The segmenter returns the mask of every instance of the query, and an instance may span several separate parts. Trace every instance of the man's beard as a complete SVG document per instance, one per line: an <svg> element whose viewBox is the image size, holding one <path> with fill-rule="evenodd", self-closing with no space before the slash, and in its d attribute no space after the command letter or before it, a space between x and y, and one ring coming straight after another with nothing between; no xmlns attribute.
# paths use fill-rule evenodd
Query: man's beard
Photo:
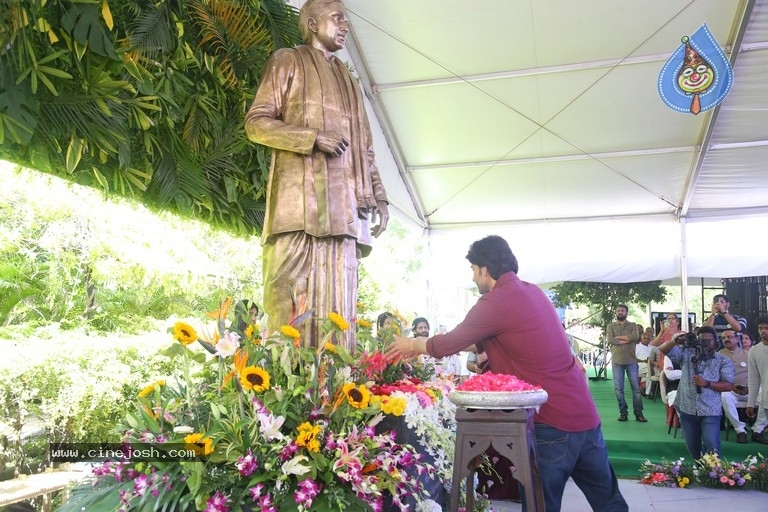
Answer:
<svg viewBox="0 0 768 512"><path fill-rule="evenodd" d="M623 321L627 318L625 314L617 314L617 320L619 321Z"/></svg>

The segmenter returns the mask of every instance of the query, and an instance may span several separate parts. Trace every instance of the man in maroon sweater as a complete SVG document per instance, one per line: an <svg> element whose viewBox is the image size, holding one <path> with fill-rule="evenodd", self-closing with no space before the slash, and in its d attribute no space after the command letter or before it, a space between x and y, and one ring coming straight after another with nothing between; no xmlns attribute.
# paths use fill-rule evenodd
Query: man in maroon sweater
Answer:
<svg viewBox="0 0 768 512"><path fill-rule="evenodd" d="M617 479L609 461L598 414L582 372L575 363L564 331L554 308L547 296L535 285L522 281L517 277L518 265L515 257L505 240L497 236L489 236L472 244L467 255L473 271L473 279L482 296L459 325L450 332L427 339L397 337L387 354L390 359L413 357L420 354L442 357L475 347L487 353L490 372L514 375L532 384L538 384L547 391L549 398L534 417L538 457L547 512L559 512L565 484L571 476L595 511L627 511L628 507L619 490Z"/></svg>

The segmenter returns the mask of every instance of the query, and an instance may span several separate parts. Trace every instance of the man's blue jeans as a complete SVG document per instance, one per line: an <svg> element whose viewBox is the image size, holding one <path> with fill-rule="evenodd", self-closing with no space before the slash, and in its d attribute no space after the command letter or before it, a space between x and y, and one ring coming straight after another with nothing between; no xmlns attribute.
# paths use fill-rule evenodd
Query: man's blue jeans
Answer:
<svg viewBox="0 0 768 512"><path fill-rule="evenodd" d="M628 406L625 397L624 389L625 373L629 380L632 391L633 401L633 412L636 417L643 415L643 407L642 396L639 384L638 367L637 363L629 364L622 364L612 363L612 371L616 395L618 403L620 414L628 414Z"/></svg>
<svg viewBox="0 0 768 512"><path fill-rule="evenodd" d="M600 426L590 430L578 432L566 432L547 425L536 423L535 428L538 463L542 482L546 512L560 512L565 485L570 477L584 494L593 510L597 512L628 512L628 506L619 490L617 478L608 459L607 451ZM524 492L521 488L521 496L523 503L523 512L527 511Z"/></svg>
<svg viewBox="0 0 768 512"><path fill-rule="evenodd" d="M704 454L711 452L720 453L720 428L721 416L699 416L687 414L678 410L678 414L683 435L689 453L693 459L698 459Z"/></svg>

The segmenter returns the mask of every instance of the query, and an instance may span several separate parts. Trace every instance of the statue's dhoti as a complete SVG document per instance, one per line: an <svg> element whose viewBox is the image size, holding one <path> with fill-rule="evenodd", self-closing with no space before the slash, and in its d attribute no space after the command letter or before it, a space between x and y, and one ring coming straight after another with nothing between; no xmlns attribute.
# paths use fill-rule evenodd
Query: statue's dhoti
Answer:
<svg viewBox="0 0 768 512"><path fill-rule="evenodd" d="M358 253L355 239L347 236L338 236L318 238L302 232L290 232L271 236L270 241L263 246L264 309L268 316L268 329L271 334L290 322L292 314L291 288L298 302L304 294L307 308L314 310L312 316L302 323L294 326L301 334L301 345L316 347L321 342L318 318L327 318L329 313L336 312L351 324L343 337L330 340L353 352L355 343L355 327L353 321L356 315L358 272Z"/></svg>

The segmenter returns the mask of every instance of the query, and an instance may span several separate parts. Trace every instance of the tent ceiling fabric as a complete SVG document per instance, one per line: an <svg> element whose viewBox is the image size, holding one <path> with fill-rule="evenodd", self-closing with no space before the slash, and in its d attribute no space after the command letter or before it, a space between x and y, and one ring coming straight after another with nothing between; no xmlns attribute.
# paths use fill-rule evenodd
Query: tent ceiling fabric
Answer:
<svg viewBox="0 0 768 512"><path fill-rule="evenodd" d="M419 222L435 238L459 239L451 233L526 232L534 237L526 243L539 244L542 237L556 240L569 231L596 247L605 247L618 233L624 233L633 250L656 241L637 232L634 224L615 224L616 219L638 219L664 230L672 245L680 243L687 220L702 222L727 216L726 230L748 215L766 215L768 203L768 0L649 0L642 2L623 0L550 1L469 0L344 0L353 28L347 46L377 118ZM694 116L670 110L658 97L657 75L682 38L693 33L705 22L734 65L734 88L719 107ZM607 269L573 272L563 269L536 279L631 280L620 269L637 264L633 257L611 265L622 253L604 249ZM651 262L651 280L681 276L680 247ZM688 264L702 272L722 272L708 263L696 268L695 256L688 252ZM765 265L748 270L768 275ZM733 269L733 275L757 275ZM463 255L466 245L452 248ZM713 244L727 239L716 235Z"/></svg>

